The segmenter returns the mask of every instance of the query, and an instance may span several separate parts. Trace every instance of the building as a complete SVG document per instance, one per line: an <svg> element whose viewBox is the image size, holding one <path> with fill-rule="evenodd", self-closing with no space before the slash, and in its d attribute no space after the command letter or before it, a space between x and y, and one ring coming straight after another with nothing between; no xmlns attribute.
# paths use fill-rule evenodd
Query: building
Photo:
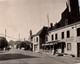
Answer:
<svg viewBox="0 0 80 64"><path fill-rule="evenodd" d="M44 50L48 50L52 51L53 50L55 55L55 53L64 53L77 56L78 57L80 57L80 16L79 7L80 9L79 4L79 0L67 0L66 3L66 7L65 11L60 15L62 16L61 20L52 27L51 26L51 30L50 28L47 35L46 34L46 39L45 39L46 41L43 45L42 43L43 49Z"/></svg>
<svg viewBox="0 0 80 64"><path fill-rule="evenodd" d="M56 53L63 53L72 54L76 56L80 57L80 22L78 22L73 24L67 25L66 26L56 29L52 30L48 32L48 36L47 34L46 37L47 39L45 44L42 44L43 48L44 46L48 48L48 50L54 50L52 49L56 50Z"/></svg>
<svg viewBox="0 0 80 64"><path fill-rule="evenodd" d="M79 57L80 57L80 10L79 12L80 8L79 0L67 0L66 3L66 9L62 12L61 17L62 17L60 21L53 26L52 22L50 27L43 27L39 32L34 35L33 36L31 31L30 30L31 35L30 36L31 39L30 39L33 44L33 51L38 52L40 52L40 49L44 49L42 50L51 52L53 51L54 54L58 53L63 54L68 54L73 55Z"/></svg>
<svg viewBox="0 0 80 64"><path fill-rule="evenodd" d="M59 25L56 27L62 27L66 25L67 23L68 25L79 21L80 21L80 10L79 12L80 8L79 0L67 0L66 3L66 8L61 15L62 18L61 19L57 25Z"/></svg>
<svg viewBox="0 0 80 64"><path fill-rule="evenodd" d="M31 40L33 44L33 51L36 52L40 52L40 49L42 49L42 44L45 43L45 37L47 33L48 27L43 27L41 30L34 35L31 36Z"/></svg>

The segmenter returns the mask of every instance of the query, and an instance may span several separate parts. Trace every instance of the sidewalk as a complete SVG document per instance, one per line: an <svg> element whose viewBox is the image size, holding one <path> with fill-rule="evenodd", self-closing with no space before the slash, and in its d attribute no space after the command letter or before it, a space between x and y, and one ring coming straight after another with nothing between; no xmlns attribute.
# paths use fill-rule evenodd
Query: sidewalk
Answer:
<svg viewBox="0 0 80 64"><path fill-rule="evenodd" d="M44 52L41 54L45 54L51 58L61 62L63 62L67 64L77 64L78 63L79 64L80 62L80 58L76 57L74 57L62 56L52 55L49 53L44 53Z"/></svg>
<svg viewBox="0 0 80 64"><path fill-rule="evenodd" d="M0 53L3 53L7 51L2 50L4 51L0 51Z"/></svg>

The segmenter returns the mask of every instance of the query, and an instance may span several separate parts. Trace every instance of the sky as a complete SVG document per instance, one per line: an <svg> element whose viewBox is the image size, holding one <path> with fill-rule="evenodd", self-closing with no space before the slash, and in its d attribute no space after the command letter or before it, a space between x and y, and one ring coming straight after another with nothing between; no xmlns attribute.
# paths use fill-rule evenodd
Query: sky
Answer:
<svg viewBox="0 0 80 64"><path fill-rule="evenodd" d="M80 6L80 0L78 0L79 2L79 8ZM79 10L80 12L80 7Z"/></svg>
<svg viewBox="0 0 80 64"><path fill-rule="evenodd" d="M80 5L80 0L78 0L79 2L79 7Z"/></svg>
<svg viewBox="0 0 80 64"><path fill-rule="evenodd" d="M5 34L5 28L6 30L6 35L16 38L16 39L11 38L7 37L6 37L8 41L11 40L18 40L19 38L19 33L20 35L20 39L24 40L24 37L27 41L29 37L29 31L32 30L32 33L35 34L44 26L48 26L47 13L49 16L49 22L55 24L57 21L58 23L61 18L61 13L65 10L66 6L66 0L0 0L0 36L5 36L1 34Z"/></svg>

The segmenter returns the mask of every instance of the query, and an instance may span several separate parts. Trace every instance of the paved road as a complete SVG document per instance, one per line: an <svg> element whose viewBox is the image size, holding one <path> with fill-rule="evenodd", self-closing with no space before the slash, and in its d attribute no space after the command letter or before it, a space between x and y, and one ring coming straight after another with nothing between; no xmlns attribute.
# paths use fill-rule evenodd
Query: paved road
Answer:
<svg viewBox="0 0 80 64"><path fill-rule="evenodd" d="M36 52L26 51L17 49L13 49L7 52L0 53L0 64L67 64L67 63L60 61L59 61L55 59L53 59L49 56L45 54L35 53Z"/></svg>

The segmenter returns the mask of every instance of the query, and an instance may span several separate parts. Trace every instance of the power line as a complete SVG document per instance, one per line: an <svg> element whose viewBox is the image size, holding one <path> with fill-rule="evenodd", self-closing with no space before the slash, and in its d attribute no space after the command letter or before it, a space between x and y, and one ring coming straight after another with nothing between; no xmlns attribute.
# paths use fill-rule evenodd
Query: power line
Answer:
<svg viewBox="0 0 80 64"><path fill-rule="evenodd" d="M17 38L16 38L9 36L5 34L0 33L0 35L10 38L15 39L19 39ZM21 38L20 40L22 40Z"/></svg>

